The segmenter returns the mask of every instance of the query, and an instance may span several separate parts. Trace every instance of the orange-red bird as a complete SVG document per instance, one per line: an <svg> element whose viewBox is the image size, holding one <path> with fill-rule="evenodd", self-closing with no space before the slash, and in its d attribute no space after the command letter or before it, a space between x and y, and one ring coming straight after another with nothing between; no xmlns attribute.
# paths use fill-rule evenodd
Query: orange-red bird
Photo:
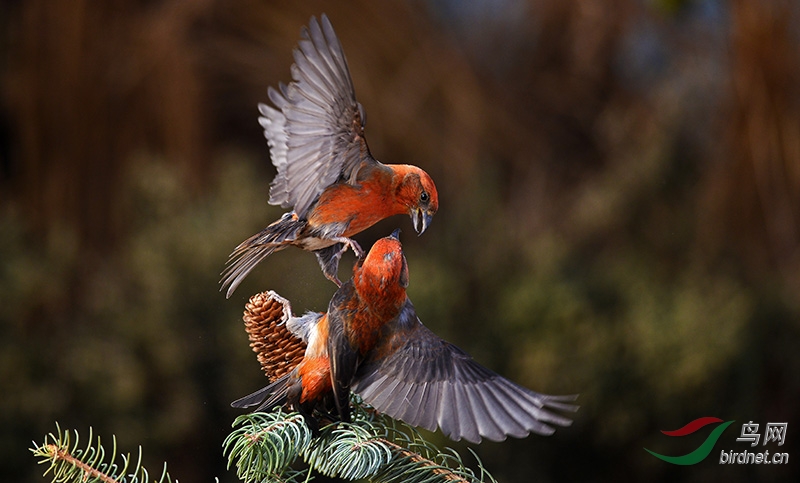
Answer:
<svg viewBox="0 0 800 483"><path fill-rule="evenodd" d="M354 267L354 277L342 286L333 297L326 314L314 314L294 319L286 327L308 342L306 357L292 373L257 392L233 403L236 408L259 405L257 409L267 409L288 402L309 416L313 408L329 408L331 396L341 419L349 421L349 394L351 390L378 411L412 425L434 430L438 427L451 439L478 442L485 438L499 442L508 436L523 437L531 433L549 435L555 431L551 425L568 426L571 420L550 410L575 411L578 407L570 403L577 396L554 396L537 393L517 385L475 362L468 354L435 335L421 323L407 294L408 268L396 233L376 242L366 257Z"/></svg>
<svg viewBox="0 0 800 483"><path fill-rule="evenodd" d="M244 278L259 262L272 253L292 245L315 253L326 277L340 285L337 275L338 263L347 247L351 247L359 259L364 253L351 237L385 218L399 214L409 214L415 229L419 234L425 231L438 208L438 194L433 181L425 171L412 165L384 165L372 157L364 136L365 112L357 100L342 47L327 17L322 14L321 25L312 17L308 28L302 29L302 38L294 52L293 81L277 90L269 88L269 97L276 108L259 103L260 118L277 174L271 185L269 203L293 210L241 243L231 254L221 282L228 298Z"/></svg>

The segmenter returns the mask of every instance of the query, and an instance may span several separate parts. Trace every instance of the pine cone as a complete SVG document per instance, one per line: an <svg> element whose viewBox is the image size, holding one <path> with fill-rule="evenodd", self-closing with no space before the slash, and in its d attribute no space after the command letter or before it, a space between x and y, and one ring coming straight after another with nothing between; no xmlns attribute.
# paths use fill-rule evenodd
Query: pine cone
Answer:
<svg viewBox="0 0 800 483"><path fill-rule="evenodd" d="M250 341L250 346L257 355L258 360L270 381L276 380L296 367L302 359L307 345L301 340L286 329L286 323L292 315L289 301L272 291L268 291L253 295L245 306L243 318Z"/></svg>

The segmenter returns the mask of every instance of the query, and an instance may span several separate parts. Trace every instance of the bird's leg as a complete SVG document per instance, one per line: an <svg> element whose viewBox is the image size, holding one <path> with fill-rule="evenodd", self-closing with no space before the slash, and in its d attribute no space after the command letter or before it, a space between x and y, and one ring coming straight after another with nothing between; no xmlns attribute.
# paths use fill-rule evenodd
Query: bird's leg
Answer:
<svg viewBox="0 0 800 483"><path fill-rule="evenodd" d="M332 281L339 287L343 284L338 278L338 266L341 258L348 248L352 249L354 253L359 260L364 257L364 251L355 240L345 237L330 238L337 243L330 246L313 251L316 255L325 277Z"/></svg>
<svg viewBox="0 0 800 483"><path fill-rule="evenodd" d="M306 424L311 431L313 437L318 437L320 434L320 425L318 420L314 417L313 412L313 407L308 407L308 404L300 404L295 408L298 412L303 418Z"/></svg>
<svg viewBox="0 0 800 483"><path fill-rule="evenodd" d="M350 239L350 243L349 245L358 259L362 259L366 256L364 251L356 241L352 239Z"/></svg>
<svg viewBox="0 0 800 483"><path fill-rule="evenodd" d="M355 255L358 259L362 259L365 255L365 253L358 243L354 240L350 238L344 237L338 237L333 240L344 245L342 252L346 251L347 247L350 247Z"/></svg>
<svg viewBox="0 0 800 483"><path fill-rule="evenodd" d="M314 251L323 273L325 277L332 281L339 287L341 287L342 283L338 278L338 265L342 255L346 251L347 246L341 243L337 243L333 245Z"/></svg>

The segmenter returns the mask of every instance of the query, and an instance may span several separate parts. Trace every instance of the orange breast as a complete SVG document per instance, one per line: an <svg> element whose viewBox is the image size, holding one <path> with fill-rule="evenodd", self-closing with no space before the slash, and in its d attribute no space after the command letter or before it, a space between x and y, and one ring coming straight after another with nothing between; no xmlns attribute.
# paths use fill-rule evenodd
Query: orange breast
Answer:
<svg viewBox="0 0 800 483"><path fill-rule="evenodd" d="M318 400L332 391L332 387L330 369L330 363L328 357L321 357L317 358L305 358L298 367L298 374L300 375L302 386L302 391L300 399L301 403Z"/></svg>
<svg viewBox="0 0 800 483"><path fill-rule="evenodd" d="M379 317L374 313L363 307L354 313L353 317L347 321L347 328L350 341L360 354L364 355L376 345L382 328L387 321Z"/></svg>
<svg viewBox="0 0 800 483"><path fill-rule="evenodd" d="M329 323L327 313L319 321L309 334L308 343L304 357L298 366L298 372L302 385L301 402L317 400L323 397L332 390L331 382L330 365L327 347L327 343Z"/></svg>
<svg viewBox="0 0 800 483"><path fill-rule="evenodd" d="M314 208L308 213L308 223L313 227L334 223L349 222L349 226L342 236L349 237L360 232L385 218L398 214L405 213L405 209L394 201L392 176L382 171L374 170L374 175L362 180L356 186L343 183L333 185L323 192Z"/></svg>

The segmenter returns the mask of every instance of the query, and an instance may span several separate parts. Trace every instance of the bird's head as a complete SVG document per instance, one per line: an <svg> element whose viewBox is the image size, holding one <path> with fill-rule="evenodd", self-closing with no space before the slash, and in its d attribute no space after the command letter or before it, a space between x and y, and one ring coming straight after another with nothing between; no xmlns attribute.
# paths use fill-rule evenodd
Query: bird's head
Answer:
<svg viewBox="0 0 800 483"><path fill-rule="evenodd" d="M364 259L355 266L353 280L357 291L362 300L371 305L377 310L381 310L400 307L405 301L406 295L405 290L409 282L408 267L399 238L399 230L395 230L392 235L382 238L375 242Z"/></svg>
<svg viewBox="0 0 800 483"><path fill-rule="evenodd" d="M421 235L426 230L438 208L438 193L432 178L423 170L415 166L403 165L394 167L395 171L400 177L395 196L397 201L410 216L416 232Z"/></svg>

